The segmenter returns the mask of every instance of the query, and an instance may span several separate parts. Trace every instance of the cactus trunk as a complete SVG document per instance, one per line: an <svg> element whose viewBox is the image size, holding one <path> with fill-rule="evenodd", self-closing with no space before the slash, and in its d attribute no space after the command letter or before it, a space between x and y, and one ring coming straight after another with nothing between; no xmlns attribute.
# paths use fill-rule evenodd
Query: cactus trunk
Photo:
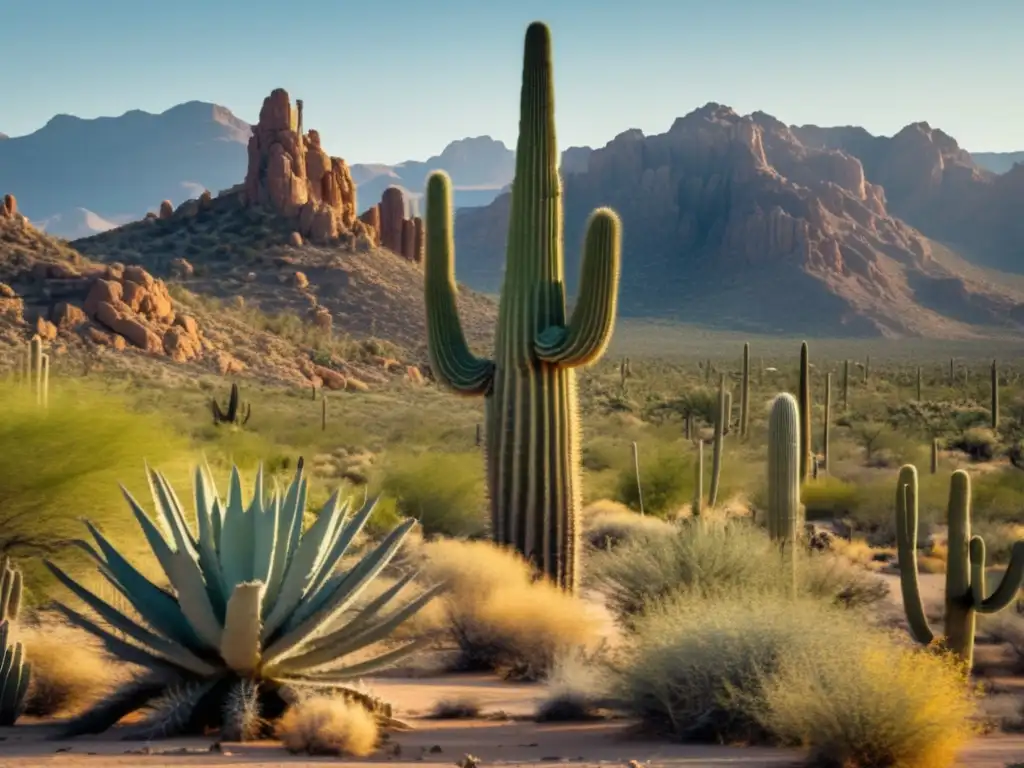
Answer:
<svg viewBox="0 0 1024 768"><path fill-rule="evenodd" d="M923 400L922 393L923 389L922 384L922 368L918 365L916 375L916 399L919 403Z"/></svg>
<svg viewBox="0 0 1024 768"><path fill-rule="evenodd" d="M870 356L866 356L864 368L864 378L863 380L865 385L869 382L870 376Z"/></svg>
<svg viewBox="0 0 1024 768"><path fill-rule="evenodd" d="M427 245L425 277L429 355L434 376L460 394L485 396L486 460L493 536L497 543L514 547L554 582L572 591L578 583L579 518L581 504L579 443L580 429L574 368L599 360L611 338L616 309L620 255L619 218L607 208L594 211L586 231L578 299L571 318L566 317L562 248L562 203L555 132L553 78L550 33L545 24L531 23L525 35L520 127L511 200L505 276L500 300L493 361L478 358L470 351L457 314L450 179L442 172L432 173L427 186Z"/></svg>
<svg viewBox="0 0 1024 768"><path fill-rule="evenodd" d="M930 470L930 474L936 474L938 469L939 453L939 441L937 438L933 438L931 445Z"/></svg>
<svg viewBox="0 0 1024 768"><path fill-rule="evenodd" d="M748 433L749 411L749 386L750 364L750 347L749 343L744 343L741 386L740 409L740 434L741 438L745 439Z"/></svg>
<svg viewBox="0 0 1024 768"><path fill-rule="evenodd" d="M642 485L639 460L638 443L635 441L632 442L632 454L637 487L639 511L641 515L645 515L644 507Z"/></svg>
<svg viewBox="0 0 1024 768"><path fill-rule="evenodd" d="M811 460L811 402L809 356L808 344L802 341L800 356L799 389L799 424L801 431L801 448L799 469L801 481L805 481L809 477Z"/></svg>
<svg viewBox="0 0 1024 768"><path fill-rule="evenodd" d="M844 413L848 412L849 408L850 371L850 361L848 360L844 360L843 378L843 409Z"/></svg>
<svg viewBox="0 0 1024 768"><path fill-rule="evenodd" d="M712 474L709 495L709 507L716 506L719 492L724 442L727 403L725 381L725 374L721 374L720 378L718 412L715 422L715 431L712 462Z"/></svg>
<svg viewBox="0 0 1024 768"><path fill-rule="evenodd" d="M698 439L697 444L697 458L695 466L695 486L693 504L693 517L699 517L702 509L703 495L704 459L704 444L702 439Z"/></svg>
<svg viewBox="0 0 1024 768"><path fill-rule="evenodd" d="M999 426L999 386L997 361L993 360L991 366L991 428L996 431Z"/></svg>
<svg viewBox="0 0 1024 768"><path fill-rule="evenodd" d="M832 373L827 373L826 378L822 434L822 468L826 474L829 472L829 455L831 402L832 380Z"/></svg>
<svg viewBox="0 0 1024 768"><path fill-rule="evenodd" d="M768 439L768 472L767 527L770 536L776 540L793 542L797 539L801 522L799 463L802 455L800 415L797 401L786 392L775 397L769 416Z"/></svg>

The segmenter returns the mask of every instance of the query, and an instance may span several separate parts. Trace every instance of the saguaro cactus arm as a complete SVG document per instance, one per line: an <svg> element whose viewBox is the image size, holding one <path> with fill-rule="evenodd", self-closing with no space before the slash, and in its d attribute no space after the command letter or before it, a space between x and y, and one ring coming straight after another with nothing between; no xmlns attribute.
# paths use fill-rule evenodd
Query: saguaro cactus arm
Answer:
<svg viewBox="0 0 1024 768"><path fill-rule="evenodd" d="M973 536L970 542L970 555L972 575L971 583L974 608L978 613L987 614L998 613L1015 601L1024 582L1024 541L1018 541L1012 546L1010 562L998 586L990 596L986 597L986 544L980 536Z"/></svg>
<svg viewBox="0 0 1024 768"><path fill-rule="evenodd" d="M543 361L566 366L583 366L595 361L603 354L611 339L615 322L621 258L621 230L618 216L611 209L603 208L592 213L587 229L584 246L578 302L567 325L553 325L539 331L535 346L536 355Z"/></svg>
<svg viewBox="0 0 1024 768"><path fill-rule="evenodd" d="M427 224L425 258L425 297L428 338L428 352L432 371L436 378L461 395L485 395L492 387L494 366L492 361L475 356L470 349L459 318L456 299L457 291L454 270L454 242L452 221L450 180L444 172L434 172L427 182Z"/></svg>
<svg viewBox="0 0 1024 768"><path fill-rule="evenodd" d="M917 565L918 505L917 495L918 487L917 467L907 464L900 469L896 492L896 527L901 589L906 617L912 637L918 642L926 645L931 643L935 636L928 621L921 596Z"/></svg>

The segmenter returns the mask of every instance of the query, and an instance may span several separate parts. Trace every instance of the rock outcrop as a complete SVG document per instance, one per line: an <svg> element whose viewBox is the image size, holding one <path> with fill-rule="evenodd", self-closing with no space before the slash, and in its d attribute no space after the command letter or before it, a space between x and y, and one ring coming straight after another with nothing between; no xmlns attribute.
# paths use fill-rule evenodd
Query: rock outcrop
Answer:
<svg viewBox="0 0 1024 768"><path fill-rule="evenodd" d="M622 216L624 243L621 307L622 314L661 315L753 330L846 335L971 335L968 325L1011 325L1022 296L957 275L933 257L933 245L926 237L888 212L886 190L866 176L863 164L851 154L824 146L808 146L787 126L763 112L742 117L723 105L710 104L676 120L668 132L647 137L639 130L625 131L563 175L568 290L575 290L580 246L587 217L594 208L608 204ZM505 194L485 209L464 209L456 219L459 279L487 293L500 289L510 196Z"/></svg>
<svg viewBox="0 0 1024 768"><path fill-rule="evenodd" d="M344 159L329 156L321 146L320 134L314 129L302 134L301 108L294 108L286 90L276 89L265 99L248 145L248 167L244 183L244 200L248 204L265 206L282 215L297 220L296 232L313 243L327 243L357 229L356 206L356 188Z"/></svg>
<svg viewBox="0 0 1024 768"><path fill-rule="evenodd" d="M374 235L374 243L401 256L410 262L420 263L423 257L425 242L424 222L420 216L407 217L408 208L403 190L398 187L392 186L385 189L380 202L360 215L360 220Z"/></svg>

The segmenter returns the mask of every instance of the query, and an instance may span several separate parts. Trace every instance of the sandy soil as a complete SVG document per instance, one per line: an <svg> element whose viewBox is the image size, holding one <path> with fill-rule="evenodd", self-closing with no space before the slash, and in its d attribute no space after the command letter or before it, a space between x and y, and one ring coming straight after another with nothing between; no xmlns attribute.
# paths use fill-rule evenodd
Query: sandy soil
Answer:
<svg viewBox="0 0 1024 768"><path fill-rule="evenodd" d="M46 724L22 726L0 732L0 768L27 768L31 766L187 766L203 768L226 765L266 766L277 765L309 766L325 764L353 766L385 763L394 766L452 766L468 754L480 759L481 765L536 766L565 763L577 766L625 765L633 761L651 768L662 766L762 768L793 765L801 759L799 751L718 747L687 746L637 740L629 735L629 722L613 722L579 725L540 725L516 719L530 714L541 691L537 686L507 684L485 676L450 676L415 680L379 680L372 683L375 692L393 702L416 730L394 735L376 756L361 760L314 759L288 756L275 742L250 746L223 744L219 751L211 751L211 739L177 740L153 744L89 738L68 742L48 742ZM962 756L961 765L976 768L1003 768L1013 759L1024 760L1024 737L996 737L979 740ZM473 720L433 721L422 718L439 699L474 698L481 706L481 718Z"/></svg>

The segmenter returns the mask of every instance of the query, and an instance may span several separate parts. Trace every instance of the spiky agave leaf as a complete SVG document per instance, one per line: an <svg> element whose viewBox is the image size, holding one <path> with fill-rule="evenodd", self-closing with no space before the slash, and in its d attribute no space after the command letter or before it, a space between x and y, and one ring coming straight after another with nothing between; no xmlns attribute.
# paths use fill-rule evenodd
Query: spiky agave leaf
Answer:
<svg viewBox="0 0 1024 768"><path fill-rule="evenodd" d="M181 684L180 680L170 676L154 674L150 674L128 682L82 713L65 722L56 735L58 739L71 738L82 735L101 733L113 727L124 717L145 707L163 695L176 684Z"/></svg>

